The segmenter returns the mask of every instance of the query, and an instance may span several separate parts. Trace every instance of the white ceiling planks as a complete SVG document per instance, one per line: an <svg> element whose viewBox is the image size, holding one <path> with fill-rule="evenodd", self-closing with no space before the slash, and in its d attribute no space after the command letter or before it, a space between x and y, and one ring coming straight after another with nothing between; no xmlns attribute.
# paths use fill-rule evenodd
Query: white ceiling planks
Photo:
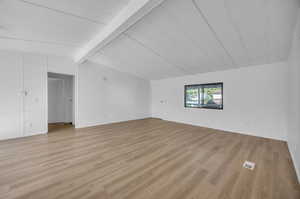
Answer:
<svg viewBox="0 0 300 199"><path fill-rule="evenodd" d="M22 39L1 38L1 35L0 37L0 50L6 50L15 51L13 50L28 52L33 52L41 54L48 54L60 56L64 55L65 56L71 56L74 48L74 46L69 46L56 44L44 42L26 40Z"/></svg>
<svg viewBox="0 0 300 199"><path fill-rule="evenodd" d="M192 73L205 71L205 72L218 70L218 67L225 67L232 64L232 63L224 50L211 33L209 29L193 5L191 1L171 0L173 1L167 1L162 5L156 9L149 15L145 17L138 23L128 30L126 33L159 54L175 66L183 68L190 74Z"/></svg>
<svg viewBox="0 0 300 199"><path fill-rule="evenodd" d="M97 41L98 37L104 34L109 40L98 45L93 53L86 53L92 56L95 52L99 52L94 57L83 56L87 59L110 66L122 71L127 72L149 79L158 79L183 75L223 70L240 67L278 62L287 60L291 45L292 38L299 6L299 0L162 0L26 0L0 0L0 49L18 50L50 54L63 55L77 57L78 52L85 52L91 41ZM126 10L139 10L132 13L135 19L118 24L122 28L118 31L105 31L114 25L114 19L121 18ZM137 9L137 5L141 5L141 10Z"/></svg>
<svg viewBox="0 0 300 199"><path fill-rule="evenodd" d="M131 0L126 7L119 12L111 21L110 23L105 26L103 30L99 32L96 36L74 54L74 59L76 63L82 63L87 60L91 57L95 55L99 49L101 49L107 45L115 39L121 34L138 21L148 14L155 8L166 0Z"/></svg>
<svg viewBox="0 0 300 199"><path fill-rule="evenodd" d="M269 21L267 15L266 9L267 5L267 1L255 0L248 1L244 0L223 0L225 9L227 13L227 17L229 18L232 25L238 33L240 38L240 41L243 45L245 49L249 61L245 63L248 65L262 64L268 62L268 37L268 27ZM235 55L233 51L233 57ZM222 39L225 40L226 38Z"/></svg>
<svg viewBox="0 0 300 199"><path fill-rule="evenodd" d="M204 52L205 56L211 61L212 67L214 66L222 67L229 67L227 66L233 67L235 64L233 60L230 55L219 40L217 36L212 31L203 17L196 6L195 6L193 1L183 1L177 0L171 1L169 0L165 5L166 10L174 20L174 21L177 26L190 41L198 47L199 51Z"/></svg>
<svg viewBox="0 0 300 199"><path fill-rule="evenodd" d="M235 60L240 67L258 64L263 64L285 60L287 57L291 42L291 35L293 31L295 22L293 19L297 13L297 0L268 0L264 1L260 0L209 0L194 0L201 9L206 18L221 40L225 47Z"/></svg>
<svg viewBox="0 0 300 199"><path fill-rule="evenodd" d="M195 0L194 3L200 10L205 17L209 24L215 32L217 36L225 47L226 49L233 58L236 65L245 64L249 62L245 47L240 37L239 32L235 28L231 21L231 17L228 17L228 12L225 7L225 2L222 0L208 0L210 1L202 0Z"/></svg>
<svg viewBox="0 0 300 199"><path fill-rule="evenodd" d="M99 52L92 60L93 61L103 64L107 63L110 66L114 67L123 72L128 72L133 74L147 79L151 78L154 79L158 79L165 78L171 76L178 76L183 75L184 71L171 65L159 56L153 53L146 48L141 44L135 41L128 36L123 34ZM101 60L105 59L105 63Z"/></svg>
<svg viewBox="0 0 300 199"><path fill-rule="evenodd" d="M45 41L50 42L63 44L68 45L81 45L89 39L86 39L92 37L99 28L93 24L81 19L76 18L68 15L62 14L57 13L50 10L28 4L21 1L11 0L1 0L0 15L0 20L3 25L7 28L7 34L3 33L2 32L1 36L7 36L19 38L23 38L29 40Z"/></svg>
<svg viewBox="0 0 300 199"><path fill-rule="evenodd" d="M128 4L129 0L21 0L29 3L47 8L53 9L85 19L89 20L96 23L105 24L109 23L112 19L122 8Z"/></svg>
<svg viewBox="0 0 300 199"><path fill-rule="evenodd" d="M299 7L300 1L296 0L273 0L273 3L269 5L268 9L270 21L269 30L269 35L270 41L269 46L270 58L270 62L275 62L279 60L286 60L289 55L292 40L296 22L297 22L298 10L297 3Z"/></svg>
<svg viewBox="0 0 300 199"><path fill-rule="evenodd" d="M291 44L291 40L296 20L298 5L297 0L214 0L167 0L162 4L125 32L133 41L138 43L145 47L144 53L155 54L160 57L175 68L183 69L182 75L188 74L209 72L247 66L277 62L286 60L288 55ZM111 42L111 47L103 49L103 55L107 49L110 49L110 60L116 59L113 54L115 46L121 47L115 43L120 41L118 40ZM138 52L126 56L126 62L131 63L131 59L137 59L142 58L135 56ZM156 67L148 63L140 61L140 68ZM126 69L130 71L137 66L128 64ZM150 76L149 74L148 79L158 79L159 75ZM166 73L159 76L167 76L172 77L171 73ZM118 67L123 67L121 63Z"/></svg>
<svg viewBox="0 0 300 199"><path fill-rule="evenodd" d="M113 15L116 15L126 4L128 0L113 1L105 0L51 0L47 1L39 0L0 0L0 46L4 46L8 49L29 51L32 52L40 52L52 54L59 54L65 56L73 56L74 52L86 43L100 31ZM104 13L103 9L107 10Z"/></svg>

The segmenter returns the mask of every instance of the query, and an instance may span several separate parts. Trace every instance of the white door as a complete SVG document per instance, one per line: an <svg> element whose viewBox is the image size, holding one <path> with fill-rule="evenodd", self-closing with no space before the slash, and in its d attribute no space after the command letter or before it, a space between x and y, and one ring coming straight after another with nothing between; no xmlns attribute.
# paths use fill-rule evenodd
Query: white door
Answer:
<svg viewBox="0 0 300 199"><path fill-rule="evenodd" d="M22 69L21 56L17 54L2 52L0 52L0 123L0 139L7 139L11 138L20 137L23 135L22 126L23 126L22 115L22 100L23 96L22 95Z"/></svg>
<svg viewBox="0 0 300 199"><path fill-rule="evenodd" d="M23 57L24 79L24 89L26 93L24 99L24 135L28 136L47 132L47 117L46 112L47 106L47 102L46 98L47 94L47 89L43 86L47 84L46 58L42 56L28 55Z"/></svg>
<svg viewBox="0 0 300 199"><path fill-rule="evenodd" d="M64 92L63 94L64 88L64 80L60 79L52 78L48 78L48 123L64 123L65 121L65 109Z"/></svg>

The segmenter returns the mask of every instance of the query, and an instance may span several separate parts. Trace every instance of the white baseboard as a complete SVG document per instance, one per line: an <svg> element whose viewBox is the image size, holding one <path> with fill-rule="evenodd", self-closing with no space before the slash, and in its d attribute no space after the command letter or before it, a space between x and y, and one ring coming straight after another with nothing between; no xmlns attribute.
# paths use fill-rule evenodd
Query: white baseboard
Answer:
<svg viewBox="0 0 300 199"><path fill-rule="evenodd" d="M102 122L87 123L83 124L75 125L76 130L77 129L81 128L85 128L97 126L101 125L110 124L122 122L129 121L140 120L150 118L150 116L148 117L142 117L129 119L117 120Z"/></svg>
<svg viewBox="0 0 300 199"><path fill-rule="evenodd" d="M290 146L289 148L289 143L288 145L289 151L291 155L293 164L294 164L294 166L297 176L299 185L300 183L300 175L299 164L298 166L296 160L293 150L291 150Z"/></svg>
<svg viewBox="0 0 300 199"><path fill-rule="evenodd" d="M190 125L202 127L222 131L233 133L237 133L239 134L252 136L256 137L260 137L270 139L282 141L287 141L286 138L275 137L267 136L263 136L247 132L239 130L235 130L223 128L215 128L210 126L202 125L196 124L198 123L188 122L175 120L159 118L166 121L167 121L179 123Z"/></svg>

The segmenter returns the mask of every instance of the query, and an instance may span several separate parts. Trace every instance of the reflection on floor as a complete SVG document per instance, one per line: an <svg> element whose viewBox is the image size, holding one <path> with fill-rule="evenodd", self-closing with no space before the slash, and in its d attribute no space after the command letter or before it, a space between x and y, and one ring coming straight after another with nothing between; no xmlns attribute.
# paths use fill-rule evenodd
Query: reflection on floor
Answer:
<svg viewBox="0 0 300 199"><path fill-rule="evenodd" d="M72 124L68 123L54 123L52 124L48 124L48 133L54 133L67 130L69 129L73 129L75 127Z"/></svg>

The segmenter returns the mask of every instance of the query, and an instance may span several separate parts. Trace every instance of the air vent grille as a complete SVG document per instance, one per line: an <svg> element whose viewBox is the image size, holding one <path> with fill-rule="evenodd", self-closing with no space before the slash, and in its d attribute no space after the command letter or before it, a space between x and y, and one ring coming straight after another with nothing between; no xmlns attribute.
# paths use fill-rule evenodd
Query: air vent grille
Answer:
<svg viewBox="0 0 300 199"><path fill-rule="evenodd" d="M255 163L253 163L255 162L245 161L243 165L243 167L250 170L254 170L255 168Z"/></svg>

